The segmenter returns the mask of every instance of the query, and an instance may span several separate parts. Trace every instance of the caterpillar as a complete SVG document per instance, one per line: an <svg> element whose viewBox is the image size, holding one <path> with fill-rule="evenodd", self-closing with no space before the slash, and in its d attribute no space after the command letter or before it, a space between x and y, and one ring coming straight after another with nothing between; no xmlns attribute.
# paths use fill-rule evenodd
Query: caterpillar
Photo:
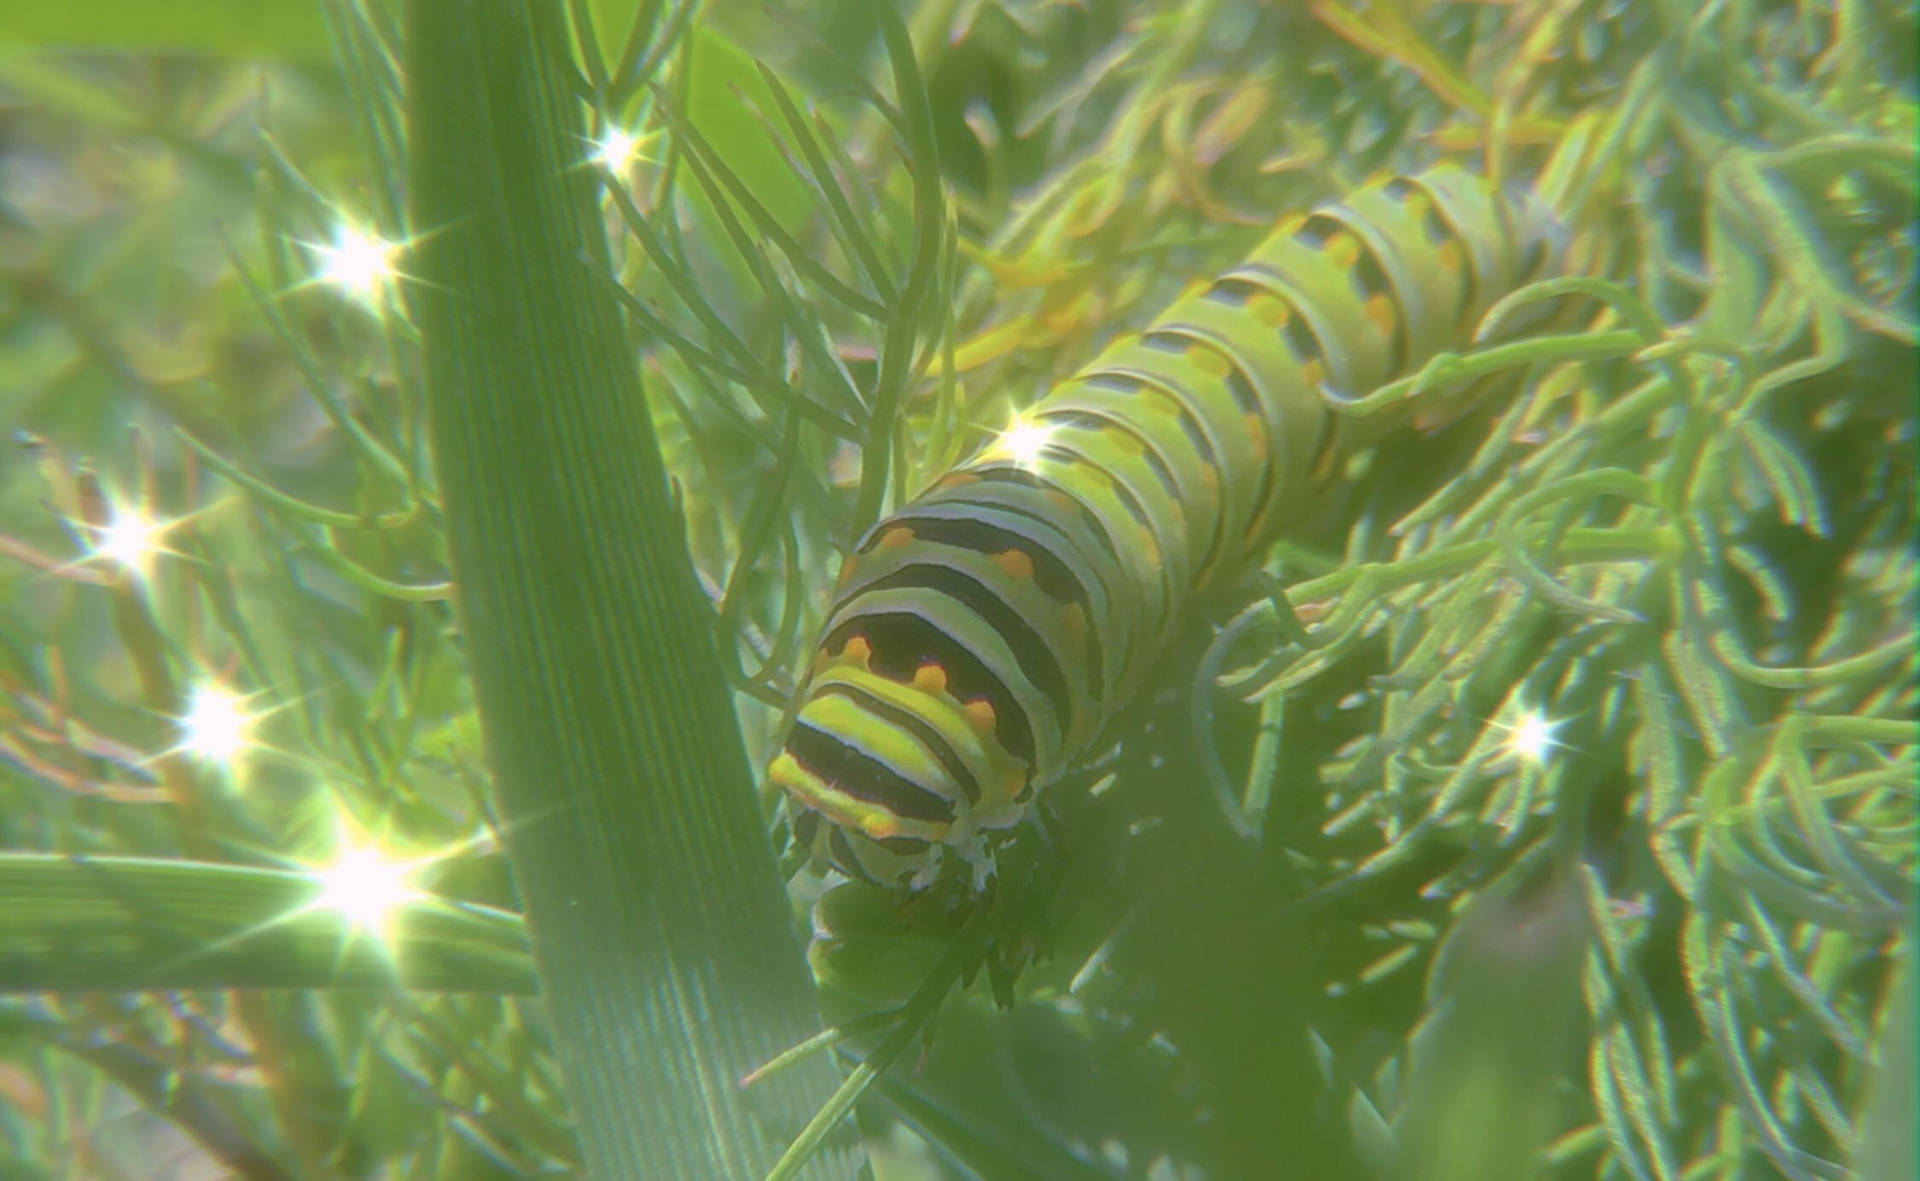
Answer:
<svg viewBox="0 0 1920 1181"><path fill-rule="evenodd" d="M982 889L993 875L993 836L1020 823L1038 789L1067 770L1138 690L1180 627L1188 603L1242 573L1298 511L1313 484L1376 420L1338 417L1333 404L1405 375L1468 335L1495 299L1558 268L1566 247L1559 223L1536 191L1502 191L1461 168L1448 166L1367 186L1341 201L1283 220L1238 267L1181 297L1142 333L1118 341L1035 404L992 444L870 529L846 561L790 735L769 766L769 781L787 795L796 843L858 880L922 889L956 860Z"/></svg>

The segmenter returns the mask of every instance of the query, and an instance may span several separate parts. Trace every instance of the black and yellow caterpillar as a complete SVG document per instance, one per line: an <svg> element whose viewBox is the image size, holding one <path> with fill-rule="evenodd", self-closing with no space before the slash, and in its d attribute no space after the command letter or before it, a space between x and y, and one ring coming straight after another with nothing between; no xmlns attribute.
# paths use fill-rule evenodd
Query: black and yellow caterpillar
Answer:
<svg viewBox="0 0 1920 1181"><path fill-rule="evenodd" d="M1412 372L1437 353L1465 342L1494 300L1560 267L1564 235L1545 201L1532 191L1500 191L1464 169L1444 167L1366 187L1340 202L1283 221L1239 267L1178 300L1141 334L1122 339L1030 408L1013 429L869 531L846 563L793 728L768 775L789 797L796 841L859 880L925 887L957 858L981 886L993 872L991 836L1024 817L1036 789L1064 772L1142 685L1197 595L1238 576L1299 510L1314 474L1353 441L1333 405Z"/></svg>

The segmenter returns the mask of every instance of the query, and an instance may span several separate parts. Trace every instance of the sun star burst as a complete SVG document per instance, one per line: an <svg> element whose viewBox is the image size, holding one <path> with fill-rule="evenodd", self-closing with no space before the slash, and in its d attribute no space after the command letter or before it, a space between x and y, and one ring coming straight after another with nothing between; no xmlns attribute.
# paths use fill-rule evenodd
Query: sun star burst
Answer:
<svg viewBox="0 0 1920 1181"><path fill-rule="evenodd" d="M637 155L642 142L640 138L619 127L610 126L594 143L590 162L611 173L622 174Z"/></svg>
<svg viewBox="0 0 1920 1181"><path fill-rule="evenodd" d="M1505 727L1507 735L1504 745L1507 752L1517 758L1535 765L1544 765L1551 749L1562 745L1552 737L1561 723L1550 719L1537 710L1528 709L1521 712L1513 723Z"/></svg>
<svg viewBox="0 0 1920 1181"><path fill-rule="evenodd" d="M335 286L362 303L375 305L398 276L393 263L402 246L343 222L336 230L333 241L326 244L307 244L316 262L315 276L318 281Z"/></svg>
<svg viewBox="0 0 1920 1181"><path fill-rule="evenodd" d="M356 932L372 933L383 938L396 910L423 895L410 883L419 863L395 861L372 845L346 845L331 863L313 874L322 889L312 905L319 909L331 909L344 917Z"/></svg>
<svg viewBox="0 0 1920 1181"><path fill-rule="evenodd" d="M157 520L140 507L129 505L115 505L106 524L97 528L90 555L105 560L143 580L149 577L156 557L164 551L160 541L173 523Z"/></svg>
<svg viewBox="0 0 1920 1181"><path fill-rule="evenodd" d="M997 439L992 449L992 455L1009 457L1023 470L1032 471L1036 469L1057 428L1016 414L1008 426Z"/></svg>
<svg viewBox="0 0 1920 1181"><path fill-rule="evenodd" d="M226 766L233 766L254 746L252 732L257 716L245 708L246 699L216 682L204 682L194 687L189 698L187 712L176 719L182 736L177 749L202 760Z"/></svg>

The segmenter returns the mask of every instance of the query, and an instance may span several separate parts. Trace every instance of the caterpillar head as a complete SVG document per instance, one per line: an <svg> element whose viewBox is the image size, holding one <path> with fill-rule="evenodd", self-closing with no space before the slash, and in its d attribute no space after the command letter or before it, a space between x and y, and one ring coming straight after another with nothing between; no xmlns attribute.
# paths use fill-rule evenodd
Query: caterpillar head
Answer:
<svg viewBox="0 0 1920 1181"><path fill-rule="evenodd" d="M785 745L769 766L769 780L789 797L795 840L854 879L922 890L956 867L980 890L994 873L989 833L1011 827L1025 813L1031 775L1026 763L1006 753L995 738L993 710L981 702L960 702L949 691L939 666L924 664L909 682L894 681L871 670L867 641L855 636L839 654L822 659Z"/></svg>

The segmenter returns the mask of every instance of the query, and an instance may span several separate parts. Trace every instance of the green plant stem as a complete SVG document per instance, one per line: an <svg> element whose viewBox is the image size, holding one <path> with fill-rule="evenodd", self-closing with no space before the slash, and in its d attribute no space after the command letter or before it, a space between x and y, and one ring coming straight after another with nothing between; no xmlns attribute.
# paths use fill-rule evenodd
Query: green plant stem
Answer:
<svg viewBox="0 0 1920 1181"><path fill-rule="evenodd" d="M820 1029L819 1016L701 598L617 303L594 273L612 273L593 172L577 162L586 127L568 79L561 8L545 4L416 0L407 10L412 222L420 244L405 268L425 359L427 402L461 611L506 849L517 879L588 1173L598 1178L731 1178L763 1174L834 1086L828 1064L804 1064L746 1095L737 1083L753 1066Z"/></svg>

